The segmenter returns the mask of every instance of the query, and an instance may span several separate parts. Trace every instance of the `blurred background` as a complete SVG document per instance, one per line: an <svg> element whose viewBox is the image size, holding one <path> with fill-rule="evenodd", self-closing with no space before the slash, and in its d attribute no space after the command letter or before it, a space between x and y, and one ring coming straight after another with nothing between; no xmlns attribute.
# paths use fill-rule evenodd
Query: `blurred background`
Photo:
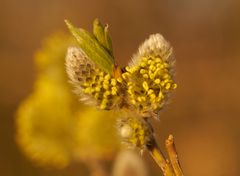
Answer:
<svg viewBox="0 0 240 176"><path fill-rule="evenodd" d="M140 43L153 33L161 33L173 45L177 62L177 72L176 79L179 86L172 97L172 102L163 112L160 122L155 125L157 130L156 135L160 145L164 146L164 140L171 132L174 136L180 159L185 175L210 176L240 175L240 120L239 95L240 85L240 75L239 71L240 59L240 1L236 0L177 0L162 1L158 0L130 0L115 1L107 0L98 1L50 0L35 1L27 0L0 0L0 7L0 110L0 175L9 176L22 176L69 175L74 176L79 175L87 169L80 163L74 163L63 169L54 169L38 167L25 157L16 143L15 136L16 131L15 124L15 114L20 103L32 92L34 82L36 78L36 71L34 63L34 54L42 45L42 40L56 31L63 31L68 32L63 20L68 18L77 26L91 30L93 19L97 17L104 23L110 24L110 30L112 37L115 56L120 65L125 65L136 51ZM160 175L160 171L148 155L144 154L144 159L151 175Z"/></svg>

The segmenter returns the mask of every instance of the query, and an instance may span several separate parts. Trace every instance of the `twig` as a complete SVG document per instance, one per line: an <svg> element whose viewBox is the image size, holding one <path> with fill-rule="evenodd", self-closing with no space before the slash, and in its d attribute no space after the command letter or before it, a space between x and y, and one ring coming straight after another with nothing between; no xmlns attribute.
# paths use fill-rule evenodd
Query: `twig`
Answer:
<svg viewBox="0 0 240 176"><path fill-rule="evenodd" d="M175 176L174 172L169 162L164 157L160 149L157 145L155 141L153 141L152 145L147 146L149 152L155 161L161 169L164 175L165 176Z"/></svg>
<svg viewBox="0 0 240 176"><path fill-rule="evenodd" d="M173 135L169 135L168 139L166 141L166 143L165 143L169 158L173 169L176 176L182 176L184 175L179 162L177 153L176 148L174 142Z"/></svg>
<svg viewBox="0 0 240 176"><path fill-rule="evenodd" d="M170 160L170 163L167 158L164 157L154 138L152 139L152 143L149 145L147 145L147 148L149 152L155 161L161 169L164 175L165 176L184 176L184 175L179 162L177 153L174 142L173 137L173 135L169 135L169 136L165 143L167 152Z"/></svg>

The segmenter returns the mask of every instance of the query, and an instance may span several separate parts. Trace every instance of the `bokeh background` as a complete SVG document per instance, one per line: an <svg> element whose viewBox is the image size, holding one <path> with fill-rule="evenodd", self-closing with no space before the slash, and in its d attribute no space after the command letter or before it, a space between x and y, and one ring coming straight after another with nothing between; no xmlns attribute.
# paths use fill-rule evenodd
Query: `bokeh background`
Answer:
<svg viewBox="0 0 240 176"><path fill-rule="evenodd" d="M96 16L102 21L111 25L110 29L113 41L115 55L120 66L126 64L141 42L150 34L159 32L164 35L173 45L177 62L177 72L176 79L179 87L173 96L171 104L164 110L160 122L156 124L158 142L163 146L164 140L170 132L174 134L179 155L185 175L208 176L240 175L240 139L240 110L239 106L240 96L240 73L239 69L240 61L240 1L236 0L171 0L167 1L155 0L128 0L116 1L106 0L98 1L50 0L35 1L27 0L0 0L0 7L0 129L0 175L9 176L21 176L32 175L36 176L55 175L79 175L77 170L84 170L83 166L73 164L63 170L49 169L37 167L25 158L15 142L15 112L20 103L32 90L36 72L34 67L33 56L35 52L41 45L42 39L57 31L67 31L63 19L69 19L76 25L91 30L91 22ZM152 175L160 175L160 172L148 155L143 156Z"/></svg>

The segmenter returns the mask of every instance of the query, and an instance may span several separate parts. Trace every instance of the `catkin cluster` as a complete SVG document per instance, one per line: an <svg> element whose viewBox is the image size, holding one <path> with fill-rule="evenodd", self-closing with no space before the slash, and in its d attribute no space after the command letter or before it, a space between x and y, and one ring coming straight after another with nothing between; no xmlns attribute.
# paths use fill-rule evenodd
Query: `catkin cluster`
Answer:
<svg viewBox="0 0 240 176"><path fill-rule="evenodd" d="M113 53L109 38L108 28L103 28L98 21L94 23L93 35L75 28L67 21L68 27L79 43L79 47L70 47L67 52L66 61L67 72L71 82L75 88L75 93L79 96L82 101L95 106L103 110L125 110L135 115L129 116L120 122L119 129L123 138L133 145L141 149L149 143L148 141L152 138L151 125L145 120L151 117L159 117L159 112L167 102L170 94L177 86L174 80L174 61L172 48L168 42L164 39L162 35L158 34L151 35L139 48L138 52L134 55L130 63L125 67L121 68L117 67L114 61ZM94 54L92 48L96 48Z"/></svg>
<svg viewBox="0 0 240 176"><path fill-rule="evenodd" d="M170 92L178 86L173 79L173 62L167 58L162 58L157 52L155 56L151 48L155 43L151 41L159 41L163 40L161 34L151 35L146 42L151 46L144 46L150 48L148 52L143 56L139 53L137 58L136 55L130 65L125 67L124 72L117 78L97 67L80 48L74 47L69 47L66 59L67 72L71 81L75 88L75 91L79 96L81 100L89 104L97 105L101 109L109 110L120 107L118 105L129 107L134 110L135 110L141 114L150 115L158 113L167 101ZM162 57L172 57L172 49L164 51L168 53L162 53Z"/></svg>

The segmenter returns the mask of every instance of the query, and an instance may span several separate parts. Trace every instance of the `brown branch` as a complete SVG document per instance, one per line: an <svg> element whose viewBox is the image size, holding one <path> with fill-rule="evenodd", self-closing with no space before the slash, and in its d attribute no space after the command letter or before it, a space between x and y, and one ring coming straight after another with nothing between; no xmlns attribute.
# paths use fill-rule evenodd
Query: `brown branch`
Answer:
<svg viewBox="0 0 240 176"><path fill-rule="evenodd" d="M154 138L153 137L151 145L147 145L147 148L149 152L155 161L161 169L164 175L165 176L184 176L182 169L181 169L179 161L173 138L173 135L169 135L168 139L166 141L166 148L170 161L170 163L167 158L164 157Z"/></svg>
<svg viewBox="0 0 240 176"><path fill-rule="evenodd" d="M147 146L147 148L149 152L155 161L161 169L164 175L165 176L175 176L174 172L168 160L166 160L162 153L160 149L157 145L155 141L153 141L152 145Z"/></svg>
<svg viewBox="0 0 240 176"><path fill-rule="evenodd" d="M183 173L179 162L177 153L176 148L174 142L173 135L169 135L169 136L165 143L169 158L173 169L175 174L175 176L181 176L185 175Z"/></svg>

